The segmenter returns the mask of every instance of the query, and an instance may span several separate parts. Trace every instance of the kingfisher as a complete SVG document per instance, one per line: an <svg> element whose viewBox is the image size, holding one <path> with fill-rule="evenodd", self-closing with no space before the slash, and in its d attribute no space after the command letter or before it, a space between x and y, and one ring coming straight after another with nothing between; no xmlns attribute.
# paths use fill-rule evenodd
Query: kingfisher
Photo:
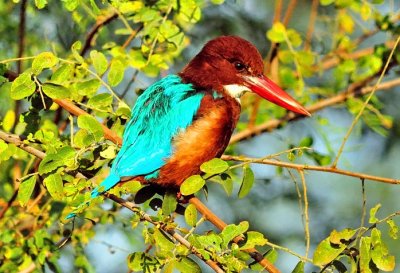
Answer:
<svg viewBox="0 0 400 273"><path fill-rule="evenodd" d="M246 92L253 92L265 99L296 113L309 116L309 112L275 83L263 75L263 59L256 47L248 41L238 36L221 36L206 43L199 53L186 65L180 73L166 76L149 87L139 96L133 109L131 117L124 131L122 147L113 162L108 177L96 188L90 193L93 198L109 190L121 182L133 179L145 184L155 183L164 188L172 188L177 189L190 176L201 173L200 164L222 155L228 144L238 121L241 109L240 98ZM66 218L74 217L73 213Z"/></svg>

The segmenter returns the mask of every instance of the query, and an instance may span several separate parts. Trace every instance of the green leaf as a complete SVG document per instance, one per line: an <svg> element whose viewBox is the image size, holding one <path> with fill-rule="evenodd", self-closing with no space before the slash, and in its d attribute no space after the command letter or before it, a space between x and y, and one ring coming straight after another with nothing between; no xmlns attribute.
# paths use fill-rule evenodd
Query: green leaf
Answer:
<svg viewBox="0 0 400 273"><path fill-rule="evenodd" d="M372 273L371 269L370 268L370 264L371 258L370 254L371 248L371 238L369 237L361 237L360 242L360 251L359 260L360 272L365 273Z"/></svg>
<svg viewBox="0 0 400 273"><path fill-rule="evenodd" d="M94 137L95 141L98 141L103 137L104 133L103 129L98 121L92 116L88 114L83 114L85 115L80 115L77 120L78 127L86 130Z"/></svg>
<svg viewBox="0 0 400 273"><path fill-rule="evenodd" d="M243 168L243 177L241 185L238 193L238 197L241 198L245 197L250 191L253 185L254 181L254 174L250 167L246 164Z"/></svg>
<svg viewBox="0 0 400 273"><path fill-rule="evenodd" d="M78 7L80 0L62 0L63 3L65 7L68 11L73 11Z"/></svg>
<svg viewBox="0 0 400 273"><path fill-rule="evenodd" d="M36 175L32 175L23 181L21 183L18 190L18 194L17 199L19 202L21 206L25 206L29 200L32 194L36 184Z"/></svg>
<svg viewBox="0 0 400 273"><path fill-rule="evenodd" d="M87 104L88 107L106 111L107 110L111 110L113 99L112 95L107 93L100 93L102 94L98 94L90 98Z"/></svg>
<svg viewBox="0 0 400 273"><path fill-rule="evenodd" d="M201 273L202 271L200 267L196 262L191 259L187 257L184 257L180 260L175 262L175 267L182 273Z"/></svg>
<svg viewBox="0 0 400 273"><path fill-rule="evenodd" d="M396 224L393 219L389 219L387 222L387 224L388 224L390 228L389 233L390 237L394 239L395 240L399 239L398 238L399 229L397 225Z"/></svg>
<svg viewBox="0 0 400 273"><path fill-rule="evenodd" d="M273 42L277 43L284 42L285 40L285 35L286 29L284 25L280 22L275 22L272 27L267 33L267 38Z"/></svg>
<svg viewBox="0 0 400 273"><path fill-rule="evenodd" d="M377 222L379 220L376 217L376 213L377 213L381 206L381 205L379 202L375 207L371 208L370 211L369 223L371 223L372 224Z"/></svg>
<svg viewBox="0 0 400 273"><path fill-rule="evenodd" d="M44 52L35 57L35 58L32 63L32 73L37 75L41 73L43 69L54 67L58 62L58 58L51 52Z"/></svg>
<svg viewBox="0 0 400 273"><path fill-rule="evenodd" d="M44 93L48 96L53 99L62 99L69 98L71 95L70 90L67 88L61 85L49 82L47 82L42 85L42 89Z"/></svg>
<svg viewBox="0 0 400 273"><path fill-rule="evenodd" d="M215 158L211 160L204 163L200 166L200 170L205 173L210 174L217 174L222 173L228 169L229 167L228 163L223 160L218 158Z"/></svg>
<svg viewBox="0 0 400 273"><path fill-rule="evenodd" d="M166 193L165 193L162 205L162 211L163 215L167 216L174 212L176 210L177 204L177 199L176 192L174 191L166 191Z"/></svg>
<svg viewBox="0 0 400 273"><path fill-rule="evenodd" d="M108 79L109 83L111 86L115 86L119 84L122 80L124 76L124 72L125 68L122 62L118 60L113 60L111 64L109 73L108 74Z"/></svg>
<svg viewBox="0 0 400 273"><path fill-rule="evenodd" d="M34 82L31 78L31 73L27 72L25 72L21 74L12 82L11 89L10 97L15 100L20 100L24 98L33 94L36 88L36 84Z"/></svg>
<svg viewBox="0 0 400 273"><path fill-rule="evenodd" d="M268 241L264 236L262 233L254 231L248 231L246 234L246 241L244 245L240 247L241 250L246 249L254 248L256 246L261 246L265 245Z"/></svg>
<svg viewBox="0 0 400 273"><path fill-rule="evenodd" d="M325 239L317 246L317 247L314 253L313 260L313 264L321 266L327 264L334 260L346 247L346 244L335 245L330 243L330 238L329 237Z"/></svg>
<svg viewBox="0 0 400 273"><path fill-rule="evenodd" d="M292 273L304 273L304 267L305 263L303 261L299 261L293 270Z"/></svg>
<svg viewBox="0 0 400 273"><path fill-rule="evenodd" d="M35 4L38 9L40 9L44 8L47 4L48 3L47 0L35 0Z"/></svg>
<svg viewBox="0 0 400 273"><path fill-rule="evenodd" d="M90 79L90 80L79 82L75 84L75 88L80 95L90 97L94 95L100 87L101 85L100 81L96 79Z"/></svg>
<svg viewBox="0 0 400 273"><path fill-rule="evenodd" d="M97 50L93 50L90 52L90 56L94 67L97 73L97 74L101 75L107 70L108 64L107 59L103 53L97 51Z"/></svg>
<svg viewBox="0 0 400 273"><path fill-rule="evenodd" d="M80 54L79 51L80 51L82 47L82 43L80 41L76 41L71 47L71 50L73 55L77 62L81 64L85 62L83 58Z"/></svg>
<svg viewBox="0 0 400 273"><path fill-rule="evenodd" d="M63 182L60 174L50 174L49 176L45 178L43 182L51 196L56 200L62 200L63 198Z"/></svg>
<svg viewBox="0 0 400 273"><path fill-rule="evenodd" d="M381 239L381 234L379 230L375 228L371 231L371 239L372 244L371 255L372 260L375 264L378 269L385 271L393 271L395 267L395 257L391 255L389 255L388 249L387 247Z"/></svg>
<svg viewBox="0 0 400 273"><path fill-rule="evenodd" d="M184 214L184 217L187 224L192 227L195 227L197 223L197 219L198 215L197 214L197 210L195 206L196 205L190 204L186 207Z"/></svg>
<svg viewBox="0 0 400 273"><path fill-rule="evenodd" d="M142 187L142 184L138 181L129 181L127 182L122 184L121 187L124 190L128 193L135 193L139 191Z"/></svg>
<svg viewBox="0 0 400 273"><path fill-rule="evenodd" d="M39 174L42 175L50 172L57 169L57 168L65 165L67 166L71 166L74 162L75 151L72 147L68 146L67 146L60 148L56 153L52 154L47 154L45 158L40 162L39 167Z"/></svg>
<svg viewBox="0 0 400 273"><path fill-rule="evenodd" d="M271 263L275 263L278 257L278 253L274 248L269 250L268 251L264 256L264 258L271 262Z"/></svg>
<svg viewBox="0 0 400 273"><path fill-rule="evenodd" d="M57 84L62 84L66 82L70 81L73 76L74 70L74 66L70 64L63 64L56 70L55 70L51 77L51 82Z"/></svg>
<svg viewBox="0 0 400 273"><path fill-rule="evenodd" d="M223 240L223 244L222 246L223 248L227 248L230 241L231 241L236 237L242 234L247 231L249 227L249 223L247 221L243 221L238 224L240 225L231 224L226 226L222 231L220 235L221 236Z"/></svg>
<svg viewBox="0 0 400 273"><path fill-rule="evenodd" d="M331 4L334 3L335 0L320 0L321 5L326 6Z"/></svg>
<svg viewBox="0 0 400 273"><path fill-rule="evenodd" d="M191 176L184 181L180 187L180 190L183 195L190 195L195 193L201 189L205 184L205 180L199 175L195 175Z"/></svg>
<svg viewBox="0 0 400 273"><path fill-rule="evenodd" d="M356 232L356 230L355 230L347 228L339 232L335 230L332 231L329 237L330 242L334 244L338 245L350 240L355 234Z"/></svg>
<svg viewBox="0 0 400 273"><path fill-rule="evenodd" d="M154 231L154 238L156 242L156 245L161 248L162 251L166 251L171 252L174 250L175 246L175 244L162 232L157 228Z"/></svg>

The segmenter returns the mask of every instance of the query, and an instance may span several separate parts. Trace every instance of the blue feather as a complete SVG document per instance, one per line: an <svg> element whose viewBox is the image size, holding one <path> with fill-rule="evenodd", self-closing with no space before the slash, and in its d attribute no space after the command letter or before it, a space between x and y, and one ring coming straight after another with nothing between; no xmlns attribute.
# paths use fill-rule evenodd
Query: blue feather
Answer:
<svg viewBox="0 0 400 273"><path fill-rule="evenodd" d="M116 185L121 179L121 177L145 176L145 179L157 178L159 169L164 165L173 152L172 139L179 133L183 131L192 124L194 118L200 106L204 94L195 90L191 84L183 83L181 78L176 75L169 75L147 88L138 98L132 112L132 116L125 129L123 137L123 144L119 152L112 165L109 176L96 188L92 191L91 196L93 198L110 189ZM72 212L66 219L76 216Z"/></svg>

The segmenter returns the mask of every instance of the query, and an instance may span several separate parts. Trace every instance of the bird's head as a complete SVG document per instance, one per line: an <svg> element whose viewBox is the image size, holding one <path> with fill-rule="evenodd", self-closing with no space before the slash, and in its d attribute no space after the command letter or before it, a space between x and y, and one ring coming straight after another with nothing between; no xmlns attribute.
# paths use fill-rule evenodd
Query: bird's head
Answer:
<svg viewBox="0 0 400 273"><path fill-rule="evenodd" d="M244 93L248 91L256 93L262 97L280 106L297 113L310 116L310 114L307 110L272 81L263 75L263 61L259 52L255 46L246 40L236 36L222 36L208 42L203 48L182 71L180 75L185 81L193 84L199 88L210 89L226 94L235 98L239 98Z"/></svg>

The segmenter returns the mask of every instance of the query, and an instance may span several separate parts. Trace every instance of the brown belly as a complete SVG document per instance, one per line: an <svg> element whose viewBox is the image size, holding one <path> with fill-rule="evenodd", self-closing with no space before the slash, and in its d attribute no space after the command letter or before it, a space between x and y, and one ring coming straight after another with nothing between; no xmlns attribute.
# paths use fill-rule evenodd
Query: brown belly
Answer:
<svg viewBox="0 0 400 273"><path fill-rule="evenodd" d="M210 95L206 95L203 99L199 110L192 125L188 127L185 131L179 134L173 141L174 151L172 157L166 160L166 164L160 169L158 178L150 181L161 185L165 187L179 187L185 179L192 175L200 173L200 165L203 163L216 157L220 157L226 148L238 120L240 112L240 105L235 99L229 98L222 98L215 100Z"/></svg>

